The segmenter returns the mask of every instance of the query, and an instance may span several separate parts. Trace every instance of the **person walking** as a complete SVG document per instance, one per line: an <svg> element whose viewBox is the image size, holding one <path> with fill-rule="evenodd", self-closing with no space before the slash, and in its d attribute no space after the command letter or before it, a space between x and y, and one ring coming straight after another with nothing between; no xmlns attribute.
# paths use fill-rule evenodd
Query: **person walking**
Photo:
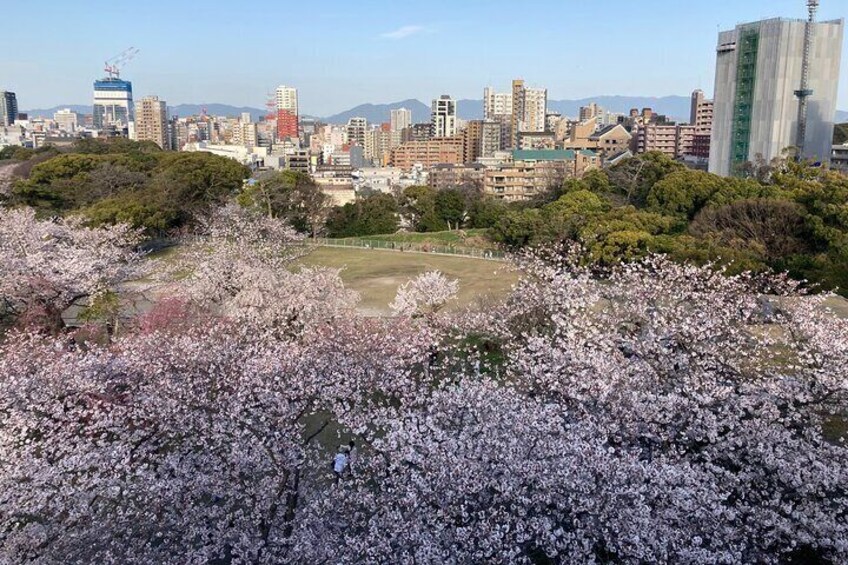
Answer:
<svg viewBox="0 0 848 565"><path fill-rule="evenodd" d="M335 477L335 482L338 483L347 467L349 460L347 450L345 447L341 447L338 451L333 460L332 466Z"/></svg>

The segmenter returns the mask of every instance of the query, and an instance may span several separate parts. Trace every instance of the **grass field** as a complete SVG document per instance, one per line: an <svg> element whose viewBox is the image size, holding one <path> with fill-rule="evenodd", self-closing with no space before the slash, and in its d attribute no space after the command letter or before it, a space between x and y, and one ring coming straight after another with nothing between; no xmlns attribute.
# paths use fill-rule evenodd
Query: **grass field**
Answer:
<svg viewBox="0 0 848 565"><path fill-rule="evenodd" d="M421 245L428 244L440 246L446 246L453 245L461 247L466 247L486 249L494 249L496 245L487 238L488 229L468 229L426 233L412 232L400 232L392 234L363 236L359 238L344 238L350 240L365 240L384 241L398 243L409 243Z"/></svg>
<svg viewBox="0 0 848 565"><path fill-rule="evenodd" d="M451 279L459 279L460 285L458 300L451 303L450 308L456 309L506 296L518 278L517 273L512 272L508 264L486 260L391 251L320 247L302 260L303 264L336 267L342 267L341 276L347 286L361 294L360 312L372 315L382 315L390 313L389 306L396 293L398 286L426 271L439 270Z"/></svg>

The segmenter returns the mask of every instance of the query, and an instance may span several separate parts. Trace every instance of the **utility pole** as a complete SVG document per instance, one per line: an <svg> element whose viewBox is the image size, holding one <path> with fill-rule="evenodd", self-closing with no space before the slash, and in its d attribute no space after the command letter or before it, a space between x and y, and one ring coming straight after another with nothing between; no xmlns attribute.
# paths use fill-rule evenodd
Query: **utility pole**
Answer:
<svg viewBox="0 0 848 565"><path fill-rule="evenodd" d="M797 136L796 141L797 151L796 160L802 160L804 152L806 140L808 98L814 93L809 87L809 69L813 38L814 26L816 13L819 6L819 0L808 0L807 4L809 16L805 26L802 66L801 82L800 89L794 92L795 96L799 99Z"/></svg>

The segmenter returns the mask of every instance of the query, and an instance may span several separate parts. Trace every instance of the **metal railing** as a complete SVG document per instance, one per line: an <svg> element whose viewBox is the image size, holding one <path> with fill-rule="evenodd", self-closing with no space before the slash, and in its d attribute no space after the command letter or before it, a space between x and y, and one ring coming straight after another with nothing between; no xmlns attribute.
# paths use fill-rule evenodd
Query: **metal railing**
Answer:
<svg viewBox="0 0 848 565"><path fill-rule="evenodd" d="M506 255L502 250L484 249L451 245L438 245L430 243L404 242L368 239L364 238L344 238L340 239L328 238L312 238L304 241L304 243L327 247L368 249L441 255L474 258L499 261L505 260Z"/></svg>

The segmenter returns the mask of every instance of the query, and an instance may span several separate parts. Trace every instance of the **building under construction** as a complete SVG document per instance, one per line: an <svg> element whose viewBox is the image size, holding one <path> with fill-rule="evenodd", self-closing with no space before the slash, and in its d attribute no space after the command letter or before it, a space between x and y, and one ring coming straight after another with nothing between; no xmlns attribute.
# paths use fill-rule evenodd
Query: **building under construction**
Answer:
<svg viewBox="0 0 848 565"><path fill-rule="evenodd" d="M734 30L721 32L718 39L714 111L709 171L724 176L737 174L744 163L753 160L759 155L768 160L782 155L785 149L795 148L800 157L825 162L830 156L837 97L844 24L843 19L818 23L815 18L818 1L810 0L808 4L809 16L807 20L773 19L739 25Z"/></svg>

